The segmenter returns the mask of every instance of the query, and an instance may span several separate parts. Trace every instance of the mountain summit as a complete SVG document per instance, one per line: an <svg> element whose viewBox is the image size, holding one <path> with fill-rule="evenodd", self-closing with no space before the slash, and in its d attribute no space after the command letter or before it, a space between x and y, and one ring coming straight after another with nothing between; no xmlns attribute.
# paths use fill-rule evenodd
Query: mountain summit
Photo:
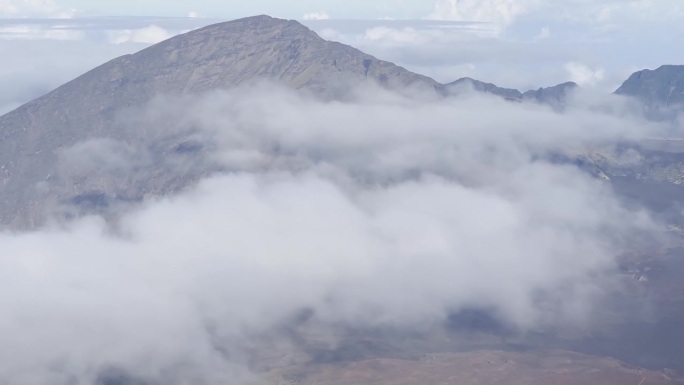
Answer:
<svg viewBox="0 0 684 385"><path fill-rule="evenodd" d="M264 79L282 82L295 88L307 88L319 94L326 96L344 83L371 79L391 88L413 85L437 85L434 81L426 77L412 73L391 63L379 60L352 47L320 38L317 34L296 21L273 18L263 15L213 25L175 37L130 56L126 56L111 63L121 69L116 80L118 86L144 86L154 92L200 92Z"/></svg>

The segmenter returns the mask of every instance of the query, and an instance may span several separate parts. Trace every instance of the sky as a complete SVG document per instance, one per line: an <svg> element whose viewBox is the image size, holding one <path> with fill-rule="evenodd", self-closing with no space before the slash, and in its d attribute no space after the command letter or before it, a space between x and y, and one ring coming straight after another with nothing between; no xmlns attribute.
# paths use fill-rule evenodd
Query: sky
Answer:
<svg viewBox="0 0 684 385"><path fill-rule="evenodd" d="M201 1L190 2L42 0L0 0L0 40L31 39L37 47L40 40L74 46L74 41L82 41L92 47L93 56L72 67L46 84L38 84L30 76L17 97L2 96L16 105L87 70L95 64L125 53L133 52L176 34L216 22L258 14L263 14L300 20L325 38L340 41L445 83L465 76L523 91L570 81L611 93L633 72L666 64L684 63L684 52L674 47L684 39L684 26L679 22L684 16L684 4L674 0L550 0L481 0L325 1L307 1L289 2L258 0L249 2ZM5 69L13 83L18 83L23 72L38 72L43 63L30 56L31 48L13 53L13 61L22 61L17 69ZM56 49L54 55L64 54L67 62L70 48ZM46 19L41 23L27 19ZM61 59L56 66L65 67Z"/></svg>
<svg viewBox="0 0 684 385"><path fill-rule="evenodd" d="M382 0L374 1L304 0L293 2L283 2L275 0L256 0L248 2L209 0L181 1L168 2L160 1L137 1L127 0L94 2L85 0L3 0L0 4L0 10L19 15L25 13L52 13L58 10L70 10L91 15L158 16L183 16L193 11L205 16L229 18L263 13L288 18L299 18L306 14L323 13L335 18L368 19L390 18L399 19L415 19L430 18L513 23L516 19L527 17L559 20L572 19L590 23L620 23L628 21L675 19L683 12L681 1L673 0L547 0Z"/></svg>

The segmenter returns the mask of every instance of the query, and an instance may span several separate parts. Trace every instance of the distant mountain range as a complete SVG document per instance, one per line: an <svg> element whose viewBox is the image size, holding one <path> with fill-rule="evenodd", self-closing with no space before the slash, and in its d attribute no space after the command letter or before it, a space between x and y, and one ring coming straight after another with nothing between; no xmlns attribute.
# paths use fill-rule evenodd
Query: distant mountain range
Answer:
<svg viewBox="0 0 684 385"><path fill-rule="evenodd" d="M487 83L470 78L462 78L442 86L449 93L456 93L465 87L472 90L502 97L511 101L531 101L553 105L562 105L570 92L578 87L577 83L571 82L563 83L555 86L522 92L516 89L501 88L491 83Z"/></svg>
<svg viewBox="0 0 684 385"><path fill-rule="evenodd" d="M186 138L153 138L143 130L115 124L115 118L128 108L144 105L156 95L194 94L266 80L279 82L295 89L302 89L325 99L344 99L353 85L370 81L389 89L404 92L431 92L447 96L469 88L511 100L562 105L568 92L578 87L575 83L565 83L552 87L522 92L467 78L444 84L374 57L344 44L324 40L300 23L263 16L257 16L209 26L177 36L136 53L115 59L0 117L0 209L0 224L16 228L30 228L43 224L46 205L64 203L105 207L120 201L135 201L147 194L164 194L178 190L209 171L200 167L181 170L168 168L162 158L182 155L190 147L184 146ZM102 177L73 176L58 167L58 152L89 139L102 137L148 145L158 156L150 160L156 172L112 180ZM683 88L684 71L681 67L667 66L655 71L642 71L629 78L617 93L636 97L647 102L670 105L684 101Z"/></svg>

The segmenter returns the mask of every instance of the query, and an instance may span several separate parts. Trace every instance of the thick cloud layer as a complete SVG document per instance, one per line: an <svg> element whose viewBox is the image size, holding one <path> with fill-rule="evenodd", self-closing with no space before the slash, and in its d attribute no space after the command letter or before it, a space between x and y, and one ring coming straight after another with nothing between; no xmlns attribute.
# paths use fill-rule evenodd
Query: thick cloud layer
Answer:
<svg viewBox="0 0 684 385"><path fill-rule="evenodd" d="M278 335L285 324L316 325L332 337L344 328L387 328L421 331L464 309L484 309L508 325L521 330L586 324L615 278L615 257L633 235L656 229L645 214L624 209L607 184L572 166L552 162L553 154L569 154L643 136L647 127L619 101L570 105L563 115L537 105L511 103L475 95L438 101L402 97L372 88L359 89L351 101L326 103L268 85L208 95L198 99L161 98L121 119L159 139L181 135L203 149L184 160L224 170L206 176L197 184L172 197L153 197L122 215L113 225L95 216L29 233L0 235L0 300L4 305L0 326L0 377L9 383L38 384L90 383L107 370L120 369L137 377L168 384L237 383L249 348L265 335ZM62 160L77 169L79 153L92 160L94 148L109 148L113 154L96 157L101 169L120 173L148 166L145 146L103 138L64 151Z"/></svg>

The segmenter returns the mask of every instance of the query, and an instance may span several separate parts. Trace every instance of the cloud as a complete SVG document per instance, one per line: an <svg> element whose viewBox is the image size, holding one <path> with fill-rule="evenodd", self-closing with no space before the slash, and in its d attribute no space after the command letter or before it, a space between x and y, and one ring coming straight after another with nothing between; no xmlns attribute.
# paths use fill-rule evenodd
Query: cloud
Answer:
<svg viewBox="0 0 684 385"><path fill-rule="evenodd" d="M518 16L525 14L533 10L542 3L538 0L436 0L433 13L428 17L431 19L485 22L497 24L500 28L504 28L514 22Z"/></svg>
<svg viewBox="0 0 684 385"><path fill-rule="evenodd" d="M0 39L9 40L13 40L17 39L22 40L85 40L85 32L71 29L61 26L50 26L28 25L10 25L12 26L0 27Z"/></svg>
<svg viewBox="0 0 684 385"><path fill-rule="evenodd" d="M220 172L198 175L199 182L170 197L151 197L121 213L111 226L97 218L84 218L24 234L0 233L0 297L6 309L0 323L0 376L13 383L59 383L74 378L87 383L115 368L143 381L177 384L221 382L243 374L242 365L255 360L267 345L270 352L287 340L285 360L313 359L290 335L299 333L305 341L317 329L332 338L345 330L383 328L416 331L445 321L449 315L470 308L486 310L511 327L527 330L550 326L582 325L593 317L616 276L615 256L632 234L656 229L645 214L625 208L607 185L572 166L547 161L549 154L590 148L645 135L642 123L618 112L610 114L579 106L562 115L540 106L515 104L477 95L434 101L403 97L370 87L360 88L348 102L321 102L272 85L256 85L197 98L166 97L128 113L121 129L161 138L150 145L191 138L201 144L199 153L162 156L173 164L205 162L220 166ZM161 169L158 161L135 162L141 141L124 136L84 142L61 153L60 162L69 170L103 169L95 181L136 170L151 179ZM54 179L73 186L71 176L57 174Z"/></svg>
<svg viewBox="0 0 684 385"><path fill-rule="evenodd" d="M535 36L535 40L540 40L547 39L551 37L551 32L549 27L542 27L539 32L537 36Z"/></svg>
<svg viewBox="0 0 684 385"><path fill-rule="evenodd" d="M155 44L167 39L173 36L170 32L163 28L153 24L147 27L133 30L129 29L128 30L110 31L110 42L114 44L132 43Z"/></svg>
<svg viewBox="0 0 684 385"><path fill-rule="evenodd" d="M664 20L675 20L684 13L684 6L672 1L642 0L629 0L625 1L611 0L551 0L547 1L531 0L436 0L433 11L429 18L440 20L459 20L497 23L503 27L509 26L522 18L528 17L545 20L549 22L569 21L587 23L610 24L629 24L637 22L656 22Z"/></svg>
<svg viewBox="0 0 684 385"><path fill-rule="evenodd" d="M330 19L330 17L327 12L321 11L317 11L319 12L314 12L308 13L303 15L303 20L325 20Z"/></svg>
<svg viewBox="0 0 684 385"><path fill-rule="evenodd" d="M604 78L605 72L604 68L596 68L594 69L586 65L581 63L572 62L566 64L565 67L570 76L571 81L573 81L578 84L582 86L594 86Z"/></svg>
<svg viewBox="0 0 684 385"><path fill-rule="evenodd" d="M76 12L75 10L69 10L60 8L55 1L51 0L0 0L0 15L4 15L14 17L20 16L21 17L30 16L32 17L39 16L55 18L70 18L74 16Z"/></svg>
<svg viewBox="0 0 684 385"><path fill-rule="evenodd" d="M56 11L57 7L54 1L50 0L2 0L0 3L0 12L7 14L14 15L27 11L41 13L50 13Z"/></svg>
<svg viewBox="0 0 684 385"><path fill-rule="evenodd" d="M618 1L614 0L593 1L581 0L574 0L569 2L561 2L557 1L548 5L547 11L553 8L561 10L561 14L564 18L576 21L605 24L618 24L627 25L635 23L667 22L676 20L684 14L684 8L681 4L671 1L639 0Z"/></svg>
<svg viewBox="0 0 684 385"><path fill-rule="evenodd" d="M368 40L375 41L382 40L400 44L405 43L417 43L425 40L424 37L413 28L406 28L401 30L385 27L375 27L367 30L365 36Z"/></svg>

